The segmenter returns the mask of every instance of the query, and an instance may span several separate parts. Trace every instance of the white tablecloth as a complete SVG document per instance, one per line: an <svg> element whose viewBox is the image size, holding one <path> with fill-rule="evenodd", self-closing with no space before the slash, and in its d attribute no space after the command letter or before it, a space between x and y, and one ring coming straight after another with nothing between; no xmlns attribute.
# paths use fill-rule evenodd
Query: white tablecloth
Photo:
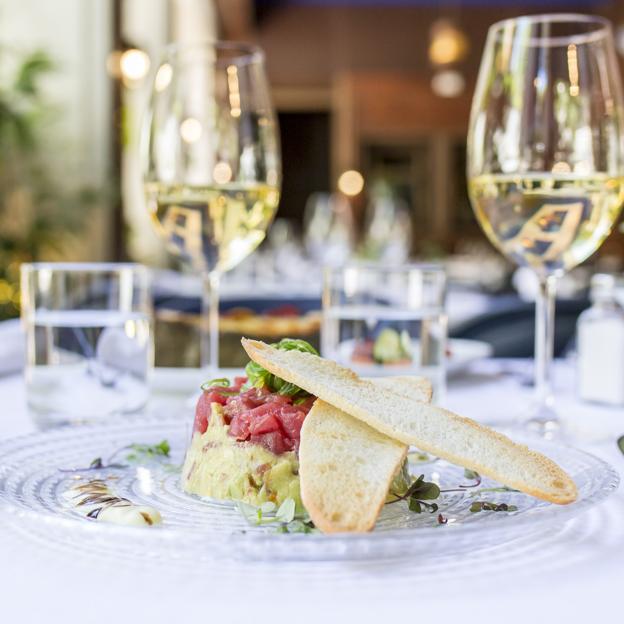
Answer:
<svg viewBox="0 0 624 624"><path fill-rule="evenodd" d="M221 562L195 569L173 565L132 563L112 557L97 559L77 547L70 551L17 530L0 515L0 623L141 622L237 622L254 623L283 621L304 622L332 621L351 622L427 621L452 622L583 622L587 621L616 622L622 621L621 594L624 587L624 495L617 491L608 501L564 525L507 544L457 557L440 557L433 551L429 557L403 562L281 564ZM447 404L461 413L486 421L504 422L512 412L520 408L531 393L525 382L527 364L482 362L451 384ZM573 397L573 380L569 363L559 366L558 381L562 410L573 422L579 437L577 444L610 462L621 472L624 468L624 459L615 446L616 433L624 433L624 409L599 409L577 403ZM19 376L0 379L0 439L33 431L24 404L24 387ZM155 398L153 409L190 411L183 395Z"/></svg>

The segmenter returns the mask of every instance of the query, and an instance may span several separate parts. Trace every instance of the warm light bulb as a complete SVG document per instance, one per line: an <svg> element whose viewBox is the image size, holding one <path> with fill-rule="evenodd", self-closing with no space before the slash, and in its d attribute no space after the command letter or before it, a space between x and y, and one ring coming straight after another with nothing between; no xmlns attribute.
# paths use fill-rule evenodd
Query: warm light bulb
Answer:
<svg viewBox="0 0 624 624"><path fill-rule="evenodd" d="M213 177L214 181L218 184L225 184L231 181L232 175L232 170L229 164L225 162L219 162L214 166L213 173Z"/></svg>
<svg viewBox="0 0 624 624"><path fill-rule="evenodd" d="M354 196L359 194L362 190L364 186L364 179L361 173L355 170L347 170L340 175L337 182L338 188L341 192L348 196Z"/></svg>
<svg viewBox="0 0 624 624"><path fill-rule="evenodd" d="M120 70L124 81L130 83L139 81L145 77L149 71L150 65L150 59L146 52L135 48L131 48L122 53L120 59Z"/></svg>
<svg viewBox="0 0 624 624"><path fill-rule="evenodd" d="M172 79L173 71L171 65L167 63L163 63L158 70L156 74L154 83L154 87L157 92L161 92L165 90L169 85Z"/></svg>
<svg viewBox="0 0 624 624"><path fill-rule="evenodd" d="M465 80L462 74L455 70L444 70L436 73L431 80L431 87L434 93L441 97L450 98L459 96L465 90Z"/></svg>
<svg viewBox="0 0 624 624"><path fill-rule="evenodd" d="M433 24L431 31L431 38L428 52L431 63L435 65L444 65L458 62L464 58L468 50L468 41L465 34L459 29L451 23L445 20L441 20Z"/></svg>
<svg viewBox="0 0 624 624"><path fill-rule="evenodd" d="M552 173L566 174L571 172L571 167L567 162L563 161L559 161L553 164L552 169L551 168Z"/></svg>
<svg viewBox="0 0 624 624"><path fill-rule="evenodd" d="M199 140L202 134L202 125L197 119L190 117L183 120L180 126L180 134L183 140L188 143L193 143Z"/></svg>

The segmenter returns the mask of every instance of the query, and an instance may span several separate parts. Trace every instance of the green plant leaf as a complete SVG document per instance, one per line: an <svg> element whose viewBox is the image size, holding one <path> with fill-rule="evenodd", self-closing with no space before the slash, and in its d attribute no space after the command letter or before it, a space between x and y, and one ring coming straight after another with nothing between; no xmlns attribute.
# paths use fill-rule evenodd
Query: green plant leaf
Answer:
<svg viewBox="0 0 624 624"><path fill-rule="evenodd" d="M261 388L268 384L266 383L267 378L270 374L260 365L255 362L251 361L245 366L245 371L246 375L251 386Z"/></svg>
<svg viewBox="0 0 624 624"><path fill-rule="evenodd" d="M410 463L423 463L428 462L433 458L426 453L418 451L408 453L407 457Z"/></svg>
<svg viewBox="0 0 624 624"><path fill-rule="evenodd" d="M294 384L289 382L285 382L280 385L278 392L280 395L287 396L293 396L301 392L300 388Z"/></svg>
<svg viewBox="0 0 624 624"><path fill-rule="evenodd" d="M170 453L170 445L169 443L166 439L162 441L155 447L156 451L156 454L159 454L166 457L169 457Z"/></svg>
<svg viewBox="0 0 624 624"><path fill-rule="evenodd" d="M483 511L506 512L510 512L517 511L517 506L513 505L509 505L506 503L496 503L489 501L476 501L471 504L470 508L470 512L476 513Z"/></svg>
<svg viewBox="0 0 624 624"><path fill-rule="evenodd" d="M286 524L293 521L295 517L296 504L293 498L286 498L282 503L275 514L275 519L278 521Z"/></svg>
<svg viewBox="0 0 624 624"><path fill-rule="evenodd" d="M127 461L147 461L161 457L169 457L170 453L170 444L166 439L155 445L136 443L131 444L127 447L131 452L125 456Z"/></svg>
<svg viewBox="0 0 624 624"><path fill-rule="evenodd" d="M306 398L310 395L299 387L280 378L272 374L254 361L250 361L245 368L245 372L248 378L248 382L251 386L259 388L266 388L273 392L277 392L281 395L296 398ZM271 346L278 349L287 351L296 350L317 355L319 354L314 347L304 340L288 338L284 338L277 343L272 344Z"/></svg>
<svg viewBox="0 0 624 624"><path fill-rule="evenodd" d="M260 510L261 510L263 514L269 514L275 512L275 511L277 507L275 503L271 501L267 501L260 506Z"/></svg>
<svg viewBox="0 0 624 624"><path fill-rule="evenodd" d="M422 512L422 508L421 504L417 499L411 498L410 498L408 503L408 507L410 511L417 513L421 513Z"/></svg>
<svg viewBox="0 0 624 624"><path fill-rule="evenodd" d="M24 94L35 95L38 89L38 81L44 74L48 73L54 69L54 64L49 56L44 51L40 50L32 53L22 63L18 71L13 85L15 90Z"/></svg>
<svg viewBox="0 0 624 624"><path fill-rule="evenodd" d="M624 454L624 435L618 438L617 443L619 449L622 454Z"/></svg>
<svg viewBox="0 0 624 624"><path fill-rule="evenodd" d="M434 483L430 482L423 482L421 486L418 489L414 490L412 496L413 496L421 500L433 500L437 499L440 495L440 489L438 485Z"/></svg>
<svg viewBox="0 0 624 624"><path fill-rule="evenodd" d="M270 345L280 350L288 351L293 350L310 353L318 356L319 354L317 350L308 342L302 339L282 338L278 343L274 343Z"/></svg>
<svg viewBox="0 0 624 624"><path fill-rule="evenodd" d="M280 533L309 533L315 531L314 526L307 512L296 514L296 504L293 498L286 498L277 509L275 503L271 502L265 502L259 507L248 504L241 501L237 501L237 508L249 524L256 526L265 525L276 525L276 531Z"/></svg>
<svg viewBox="0 0 624 624"><path fill-rule="evenodd" d="M250 525L258 525L258 514L259 508L241 501L237 501L236 505L239 511Z"/></svg>
<svg viewBox="0 0 624 624"><path fill-rule="evenodd" d="M299 533L308 534L318 532L314 527L313 523L296 519L285 525L281 525L282 533Z"/></svg>
<svg viewBox="0 0 624 624"><path fill-rule="evenodd" d="M216 379L213 379L203 383L200 387L204 391L208 390L213 387L217 386L226 388L230 386L230 380L226 378L220 378Z"/></svg>

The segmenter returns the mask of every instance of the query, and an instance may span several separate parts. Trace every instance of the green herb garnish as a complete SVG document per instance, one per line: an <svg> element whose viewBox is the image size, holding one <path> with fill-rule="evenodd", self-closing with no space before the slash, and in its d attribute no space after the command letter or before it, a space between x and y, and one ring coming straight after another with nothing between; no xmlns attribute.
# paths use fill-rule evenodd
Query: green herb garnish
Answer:
<svg viewBox="0 0 624 624"><path fill-rule="evenodd" d="M132 444L124 447L132 451L126 457L127 461L149 460L161 457L169 457L170 451L170 446L168 440L162 440L158 445L136 444Z"/></svg>
<svg viewBox="0 0 624 624"><path fill-rule="evenodd" d="M318 532L315 528L314 525L311 521L305 522L304 521L295 519L287 524L281 525L275 530L279 533L302 533L306 534Z"/></svg>
<svg viewBox="0 0 624 624"><path fill-rule="evenodd" d="M505 503L495 503L488 501L476 501L471 504L470 509L471 513L477 513L483 511L506 512L512 512L517 511L517 507L514 505L509 505Z"/></svg>
<svg viewBox="0 0 624 624"><path fill-rule="evenodd" d="M440 496L440 489L438 485L432 482L428 482L424 481L424 475L420 475L409 487L404 494L399 495L393 492L390 494L397 498L388 502L390 504L404 500L408 500L408 508L415 513L421 513L424 509L429 512L432 513L438 510L438 505L434 503L425 502L436 499Z"/></svg>
<svg viewBox="0 0 624 624"><path fill-rule="evenodd" d="M619 449L624 455L624 435L618 438L617 443Z"/></svg>
<svg viewBox="0 0 624 624"><path fill-rule="evenodd" d="M155 445L141 444L135 443L121 447L112 453L106 463L101 457L97 457L92 460L88 467L65 469L59 469L60 472L74 473L75 472L84 472L92 470L123 469L130 468L127 464L119 463L112 461L124 451L131 451L126 456L126 460L130 462L147 461L170 457L170 444L166 439ZM168 471L177 471L181 467L168 463L161 463L161 466Z"/></svg>
<svg viewBox="0 0 624 624"><path fill-rule="evenodd" d="M230 387L230 380L226 378L216 378L218 379L213 379L203 383L200 387L204 391L208 390L212 387L221 387L225 388Z"/></svg>
<svg viewBox="0 0 624 624"><path fill-rule="evenodd" d="M455 488L441 490L437 484L424 481L424 475L420 475L407 489L393 487L390 492L390 496L395 498L388 500L387 504L403 501L407 501L409 510L416 513L427 511L432 514L440 509L436 503L427 502L438 498L442 493L457 492L473 497L485 492L518 492L506 486L486 488L480 488L481 476L475 471L465 468L464 477L475 482L468 484L463 484ZM494 503L490 501L473 501L469 510L474 513L485 511L510 512L517 511L517 506L504 503ZM438 525L447 524L448 519L439 513L438 518ZM471 488L479 488L469 493Z"/></svg>
<svg viewBox="0 0 624 624"><path fill-rule="evenodd" d="M288 523L294 520L296 508L296 504L293 498L286 498L277 510L275 514L275 519L279 522L284 523Z"/></svg>
<svg viewBox="0 0 624 624"><path fill-rule="evenodd" d="M256 362L250 360L245 369L249 386L259 388L266 388L270 391L298 400L307 398L310 394L299 387L272 374ZM316 349L305 340L288 338L284 338L277 343L273 343L271 346L277 349L287 351L293 350L319 355Z"/></svg>
<svg viewBox="0 0 624 624"><path fill-rule="evenodd" d="M480 481L481 477L480 476L476 471L469 469L465 468L467 469L464 469L464 477L469 480L471 480Z"/></svg>
<svg viewBox="0 0 624 624"><path fill-rule="evenodd" d="M271 525L275 526L277 532L282 533L308 533L317 532L307 512L300 514L296 514L296 504L293 498L288 497L284 500L278 508L273 502L267 502L258 507L239 501L237 503L237 507L248 523L254 526Z"/></svg>
<svg viewBox="0 0 624 624"><path fill-rule="evenodd" d="M408 452L407 458L410 463L425 463L430 462L435 460L435 457L428 454L424 452L418 451Z"/></svg>
<svg viewBox="0 0 624 624"><path fill-rule="evenodd" d="M93 458L88 467L78 468L64 469L60 468L59 471L64 473L83 472L94 470L117 469L124 469L128 467L127 465L118 463L111 463L111 460L109 458L109 463L104 463L101 457ZM114 455L110 458L114 457Z"/></svg>
<svg viewBox="0 0 624 624"><path fill-rule="evenodd" d="M203 383L199 388L203 391L208 391L214 388L220 388L219 393L225 396L235 396L239 394L239 391L233 389L229 390L230 384L229 379L225 378L220 378L216 379L213 379Z"/></svg>

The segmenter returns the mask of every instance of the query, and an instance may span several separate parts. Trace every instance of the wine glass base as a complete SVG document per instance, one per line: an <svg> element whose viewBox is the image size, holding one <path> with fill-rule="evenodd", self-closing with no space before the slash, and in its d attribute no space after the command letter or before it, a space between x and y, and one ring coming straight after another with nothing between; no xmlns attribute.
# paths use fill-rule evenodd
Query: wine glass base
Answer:
<svg viewBox="0 0 624 624"><path fill-rule="evenodd" d="M522 414L516 421L516 425L524 430L544 439L551 440L555 439L560 440L564 435L564 428L557 412L552 406L537 403L530 406L528 410Z"/></svg>

